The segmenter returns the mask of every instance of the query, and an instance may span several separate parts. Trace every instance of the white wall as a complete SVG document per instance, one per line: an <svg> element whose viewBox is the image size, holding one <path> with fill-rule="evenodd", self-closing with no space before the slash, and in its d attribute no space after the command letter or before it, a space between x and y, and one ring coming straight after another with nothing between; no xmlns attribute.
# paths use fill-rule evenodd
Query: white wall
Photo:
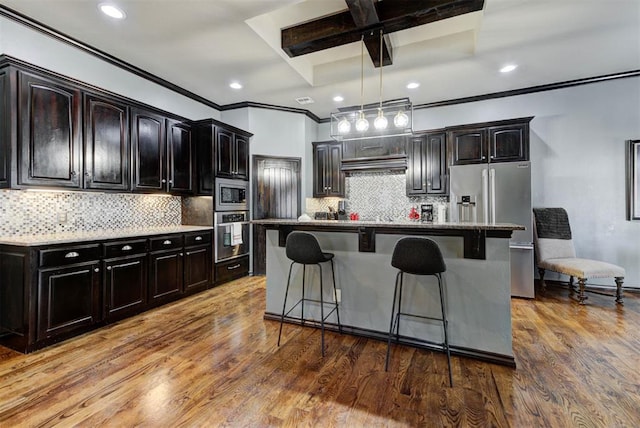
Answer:
<svg viewBox="0 0 640 428"><path fill-rule="evenodd" d="M3 17L0 17L0 54L5 54L41 67L141 102L194 120L208 118L220 119L219 111L110 64L88 53Z"/></svg>

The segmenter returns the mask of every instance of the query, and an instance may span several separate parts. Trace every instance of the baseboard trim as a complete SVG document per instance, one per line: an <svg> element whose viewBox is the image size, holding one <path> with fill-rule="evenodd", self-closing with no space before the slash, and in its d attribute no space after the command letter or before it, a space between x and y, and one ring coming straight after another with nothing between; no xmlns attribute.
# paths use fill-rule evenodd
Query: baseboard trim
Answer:
<svg viewBox="0 0 640 428"><path fill-rule="evenodd" d="M452 355L470 358L490 363L516 368L515 358L511 356L474 349L451 345L450 350ZM342 332L350 335L387 342L388 338L388 333L357 327L342 325ZM404 336L400 336L398 343L405 345L437 352L443 352L443 348L440 344L432 343L419 342L409 337ZM268 320L281 321L281 314L265 312L264 319ZM285 317L284 322L291 324L302 325L301 318ZM337 324L325 322L325 329L334 332L339 332ZM319 321L306 320L304 325L316 328L320 328Z"/></svg>

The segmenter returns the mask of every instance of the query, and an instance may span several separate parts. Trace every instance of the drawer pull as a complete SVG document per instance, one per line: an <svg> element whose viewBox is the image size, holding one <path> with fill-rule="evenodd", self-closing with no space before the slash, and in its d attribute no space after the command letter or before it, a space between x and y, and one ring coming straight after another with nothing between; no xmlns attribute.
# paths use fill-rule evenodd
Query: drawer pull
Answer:
<svg viewBox="0 0 640 428"><path fill-rule="evenodd" d="M113 270L112 269L112 266L108 266L106 269L109 271Z"/></svg>
<svg viewBox="0 0 640 428"><path fill-rule="evenodd" d="M172 241L170 240L165 240L163 243L163 245L171 245L172 243Z"/></svg>
<svg viewBox="0 0 640 428"><path fill-rule="evenodd" d="M80 256L81 255L77 252L73 251L68 253L63 257L68 258L75 258Z"/></svg>
<svg viewBox="0 0 640 428"><path fill-rule="evenodd" d="M100 273L100 269L98 268L94 268L94 272L98 273L99 271Z"/></svg>
<svg viewBox="0 0 640 428"><path fill-rule="evenodd" d="M240 264L235 264L237 265L229 266L228 265L227 270L233 270L238 268L242 265Z"/></svg>
<svg viewBox="0 0 640 428"><path fill-rule="evenodd" d="M124 245L121 250L124 251L129 251L133 249L130 245Z"/></svg>
<svg viewBox="0 0 640 428"><path fill-rule="evenodd" d="M201 241L203 238L200 236L196 236L195 239L195 241Z"/></svg>

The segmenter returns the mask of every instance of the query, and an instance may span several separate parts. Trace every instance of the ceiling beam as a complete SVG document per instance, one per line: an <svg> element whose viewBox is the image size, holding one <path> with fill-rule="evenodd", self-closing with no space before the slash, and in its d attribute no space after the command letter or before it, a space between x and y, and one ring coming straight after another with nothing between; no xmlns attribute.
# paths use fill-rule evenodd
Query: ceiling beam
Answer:
<svg viewBox="0 0 640 428"><path fill-rule="evenodd" d="M381 1L367 0L346 0L347 4L353 3L354 7L334 14L282 29L281 34L282 49L291 57L299 56L318 51L359 41L364 34L366 43L370 43L373 47L366 46L375 65L379 62L379 33L376 31L382 28L385 35L398 31L481 10L484 5L484 0L385 0ZM384 41L388 52L384 56L383 64L387 66L387 61L391 61L391 51L388 39ZM375 20L373 13L377 18L377 23L370 24L366 27L359 26L355 19L365 23L371 23ZM371 30L376 33L376 47L371 36Z"/></svg>
<svg viewBox="0 0 640 428"><path fill-rule="evenodd" d="M359 28L364 29L369 28L373 29L367 34L363 34L363 38L365 45L375 67L379 67L381 55L383 66L392 65L391 48L388 36L384 36L382 42L382 54L380 48L381 41L380 38L380 32L382 28L375 5L378 0L345 0L355 24ZM380 28L374 29L372 28L376 26Z"/></svg>

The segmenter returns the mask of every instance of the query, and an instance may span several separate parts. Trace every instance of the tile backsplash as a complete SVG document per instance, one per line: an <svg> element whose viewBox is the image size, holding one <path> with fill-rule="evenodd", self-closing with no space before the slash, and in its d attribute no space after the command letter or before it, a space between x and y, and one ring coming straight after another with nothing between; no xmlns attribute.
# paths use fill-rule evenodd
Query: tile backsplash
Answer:
<svg viewBox="0 0 640 428"><path fill-rule="evenodd" d="M21 236L35 234L45 234L76 231L95 231L113 229L162 227L176 226L181 224L181 197L158 195L120 194L102 193L5 190L0 192L0 236Z"/></svg>
<svg viewBox="0 0 640 428"><path fill-rule="evenodd" d="M400 172L380 172L365 172L351 173L346 177L345 198L306 198L306 212L312 216L315 211L328 211L329 205L337 210L338 201L344 199L346 203L346 213L357 212L362 220L394 220L407 219L410 209L414 207L420 208L420 204L434 204L434 221L446 221L446 219L438 219L438 206L442 205L448 207L448 196L406 197L406 175Z"/></svg>

